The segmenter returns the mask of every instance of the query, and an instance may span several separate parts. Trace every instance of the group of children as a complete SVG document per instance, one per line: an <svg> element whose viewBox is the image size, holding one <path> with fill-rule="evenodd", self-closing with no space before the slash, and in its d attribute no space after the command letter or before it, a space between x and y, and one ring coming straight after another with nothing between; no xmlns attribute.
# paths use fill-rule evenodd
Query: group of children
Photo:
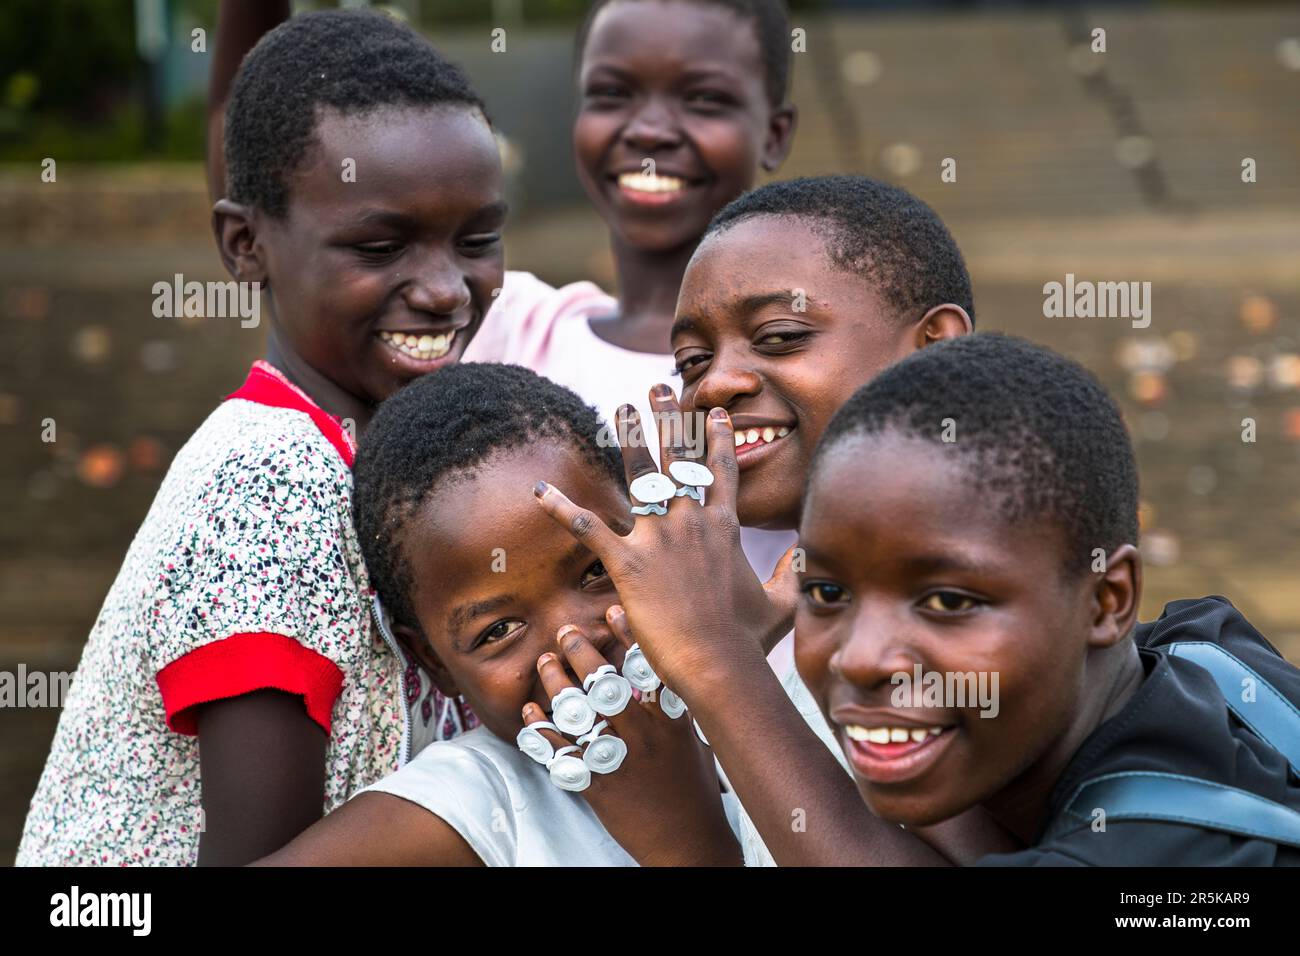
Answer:
<svg viewBox="0 0 1300 956"><path fill-rule="evenodd" d="M963 258L939 217L906 191L857 175L752 184L790 150L789 27L780 0L597 0L579 32L574 143L580 180L610 230L619 296L584 282L558 289L504 267L502 174L489 114L464 75L415 32L379 14L331 11L293 17L262 36L223 5L219 55L240 63L220 117L213 228L228 271L267 288L273 311L267 355L178 453L93 629L23 832L20 864L800 865L805 864L1300 864L1300 675L1222 598L1177 602L1154 624L1137 623L1142 581L1134 456L1116 406L1085 369L1027 341L973 331L975 308ZM996 706L898 693L899 675L992 676ZM582 716L617 673L639 680L631 699ZM355 183L340 179L342 159L355 160Z"/></svg>

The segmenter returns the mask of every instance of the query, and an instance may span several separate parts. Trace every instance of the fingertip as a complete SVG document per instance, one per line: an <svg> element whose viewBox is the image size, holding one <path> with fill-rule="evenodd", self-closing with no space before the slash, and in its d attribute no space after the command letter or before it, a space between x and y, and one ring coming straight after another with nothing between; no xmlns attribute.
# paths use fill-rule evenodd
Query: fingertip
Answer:
<svg viewBox="0 0 1300 956"><path fill-rule="evenodd" d="M723 407L715 407L710 410L709 416L712 421L719 423L729 423L729 414Z"/></svg>
<svg viewBox="0 0 1300 956"><path fill-rule="evenodd" d="M558 631L556 637L557 642L562 643L568 635L578 632L581 633L579 627L575 625L569 624L561 627Z"/></svg>
<svg viewBox="0 0 1300 956"><path fill-rule="evenodd" d="M558 660L557 654L550 652L544 652L538 659L537 665L539 670L554 661Z"/></svg>
<svg viewBox="0 0 1300 956"><path fill-rule="evenodd" d="M536 497L540 499L546 494L550 487L546 481L538 480L533 487L533 492Z"/></svg>

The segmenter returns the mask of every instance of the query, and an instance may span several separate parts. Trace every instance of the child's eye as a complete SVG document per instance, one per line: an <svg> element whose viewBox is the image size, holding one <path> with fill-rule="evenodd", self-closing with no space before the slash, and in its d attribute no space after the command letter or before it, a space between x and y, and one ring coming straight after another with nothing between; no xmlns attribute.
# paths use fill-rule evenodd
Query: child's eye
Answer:
<svg viewBox="0 0 1300 956"><path fill-rule="evenodd" d="M607 85L589 87L585 93L587 100L604 101L612 101L622 99L626 97L626 91L619 87Z"/></svg>
<svg viewBox="0 0 1300 956"><path fill-rule="evenodd" d="M937 591L923 599L922 606L928 610L946 614L959 613L973 609L978 603L975 599L955 591Z"/></svg>
<svg viewBox="0 0 1300 956"><path fill-rule="evenodd" d="M812 604L825 607L845 603L848 598L848 592L840 586L826 582L809 582L803 586L801 590Z"/></svg>
<svg viewBox="0 0 1300 956"><path fill-rule="evenodd" d="M719 108L732 104L733 98L728 94L711 90L703 90L690 93L684 98L689 105L709 108Z"/></svg>
<svg viewBox="0 0 1300 956"><path fill-rule="evenodd" d="M483 632L478 645L497 642L508 637L520 628L524 626L524 622L516 620L498 622Z"/></svg>
<svg viewBox="0 0 1300 956"><path fill-rule="evenodd" d="M352 247L363 257L378 261L392 258L398 254L403 248L401 244L396 242L380 242L361 244Z"/></svg>
<svg viewBox="0 0 1300 956"><path fill-rule="evenodd" d="M758 338L755 343L758 346L769 348L778 348L796 345L807 339L811 333L804 331L790 330L767 333Z"/></svg>
<svg viewBox="0 0 1300 956"><path fill-rule="evenodd" d="M700 365L708 360L710 356L706 353L701 353L690 355L675 363L673 374L680 377L690 370Z"/></svg>
<svg viewBox="0 0 1300 956"><path fill-rule="evenodd" d="M607 571L598 559L584 571L581 581L581 586L585 587L591 584L608 577Z"/></svg>
<svg viewBox="0 0 1300 956"><path fill-rule="evenodd" d="M472 255L485 253L496 247L501 241L500 235L495 233L467 237L461 240L461 246Z"/></svg>

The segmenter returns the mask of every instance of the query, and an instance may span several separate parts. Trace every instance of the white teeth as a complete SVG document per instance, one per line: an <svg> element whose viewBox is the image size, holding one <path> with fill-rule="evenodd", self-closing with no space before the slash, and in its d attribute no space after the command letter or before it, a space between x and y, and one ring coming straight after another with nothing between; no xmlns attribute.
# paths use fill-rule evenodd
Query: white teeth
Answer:
<svg viewBox="0 0 1300 956"><path fill-rule="evenodd" d="M681 190L685 185L684 181L676 177L646 173L623 173L618 176L618 183L622 187L641 192L657 193L674 192Z"/></svg>
<svg viewBox="0 0 1300 956"><path fill-rule="evenodd" d="M448 352L456 334L454 331L436 336L428 334L418 336L409 334L380 331L379 336L382 340L402 353L422 361L426 361L442 357Z"/></svg>
<svg viewBox="0 0 1300 956"><path fill-rule="evenodd" d="M878 744L912 742L920 743L932 736L937 736L943 732L943 727L917 728L887 727L867 728L857 725L845 725L845 732L852 740L869 742Z"/></svg>
<svg viewBox="0 0 1300 956"><path fill-rule="evenodd" d="M790 433L791 428L783 426L779 428L773 426L768 426L761 428L751 428L747 430L735 430L735 442L737 447L758 442L770 443L779 438L784 437Z"/></svg>

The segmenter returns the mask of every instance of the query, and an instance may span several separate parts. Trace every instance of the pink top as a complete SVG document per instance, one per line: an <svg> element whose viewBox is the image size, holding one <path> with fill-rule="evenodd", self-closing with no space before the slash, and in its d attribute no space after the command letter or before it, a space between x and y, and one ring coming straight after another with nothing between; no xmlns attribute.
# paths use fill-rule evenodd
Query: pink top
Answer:
<svg viewBox="0 0 1300 956"><path fill-rule="evenodd" d="M555 289L530 273L507 271L503 288L464 357L466 361L497 362L522 365L569 388L593 406L611 424L618 406L628 403L635 405L644 423L650 423L648 393L653 384L668 383L680 392L680 382L674 381L674 360L671 353L645 353L625 349L603 340L591 329L590 319L618 312L618 301L586 280ZM796 541L796 532L743 528L741 545L760 579L766 580L782 554ZM773 666L780 674L788 670L791 662L788 637L772 654ZM657 436L651 446L657 452Z"/></svg>

